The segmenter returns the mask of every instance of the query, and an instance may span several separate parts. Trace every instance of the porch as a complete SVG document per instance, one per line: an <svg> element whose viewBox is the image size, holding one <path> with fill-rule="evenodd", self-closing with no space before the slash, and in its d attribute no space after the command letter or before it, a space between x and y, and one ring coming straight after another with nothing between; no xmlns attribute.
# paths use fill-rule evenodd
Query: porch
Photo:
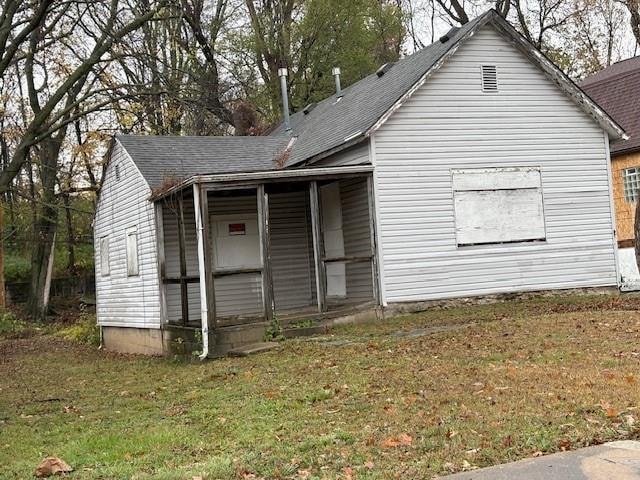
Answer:
<svg viewBox="0 0 640 480"><path fill-rule="evenodd" d="M201 330L207 338L211 352L223 354L224 345L261 340L267 327L276 322L281 326L312 325L319 320L347 315L379 305L373 189L371 171L349 167L342 172L249 181L200 179L187 187L168 192L156 200L159 264L163 323L168 329ZM221 337L233 331L234 341L226 341Z"/></svg>

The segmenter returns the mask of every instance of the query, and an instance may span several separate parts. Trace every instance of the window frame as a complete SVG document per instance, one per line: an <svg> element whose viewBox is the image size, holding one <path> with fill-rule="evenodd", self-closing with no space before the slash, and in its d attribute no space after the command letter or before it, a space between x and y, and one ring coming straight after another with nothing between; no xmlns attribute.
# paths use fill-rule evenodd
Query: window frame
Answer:
<svg viewBox="0 0 640 480"><path fill-rule="evenodd" d="M138 235L137 225L126 229L125 232L125 249L126 269L127 277L134 277L139 276L140 269ZM135 244L135 253L131 256L130 245L130 240L131 236L134 240Z"/></svg>
<svg viewBox="0 0 640 480"><path fill-rule="evenodd" d="M640 193L640 165L635 167L630 167L622 169L622 177L623 195L625 202L634 204L637 201Z"/></svg>

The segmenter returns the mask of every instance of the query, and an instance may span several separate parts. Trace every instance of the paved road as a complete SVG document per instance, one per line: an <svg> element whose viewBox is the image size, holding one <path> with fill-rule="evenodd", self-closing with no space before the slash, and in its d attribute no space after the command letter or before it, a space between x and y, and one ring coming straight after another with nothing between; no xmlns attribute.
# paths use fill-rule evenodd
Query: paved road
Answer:
<svg viewBox="0 0 640 480"><path fill-rule="evenodd" d="M619 441L592 447L540 457L473 471L442 477L442 480L580 480L640 480L640 442L632 441Z"/></svg>

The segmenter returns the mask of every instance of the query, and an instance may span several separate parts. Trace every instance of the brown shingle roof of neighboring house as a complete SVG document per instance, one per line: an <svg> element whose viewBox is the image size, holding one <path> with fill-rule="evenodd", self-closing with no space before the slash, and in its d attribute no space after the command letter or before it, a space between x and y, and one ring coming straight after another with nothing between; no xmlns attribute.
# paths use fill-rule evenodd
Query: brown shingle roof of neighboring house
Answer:
<svg viewBox="0 0 640 480"><path fill-rule="evenodd" d="M607 68L585 79L581 84L582 89L622 126L630 139L611 142L611 154L619 154L640 151L640 55L629 59L618 62Z"/></svg>

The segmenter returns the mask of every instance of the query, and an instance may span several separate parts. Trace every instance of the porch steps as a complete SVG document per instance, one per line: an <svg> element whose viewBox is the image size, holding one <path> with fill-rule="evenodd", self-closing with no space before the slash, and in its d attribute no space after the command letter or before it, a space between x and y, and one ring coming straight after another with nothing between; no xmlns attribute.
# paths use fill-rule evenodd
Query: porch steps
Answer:
<svg viewBox="0 0 640 480"><path fill-rule="evenodd" d="M251 355L268 351L276 348L279 344L276 342L262 342L258 343L255 343L244 345L240 347L232 349L228 351L227 355L233 357L245 357Z"/></svg>

